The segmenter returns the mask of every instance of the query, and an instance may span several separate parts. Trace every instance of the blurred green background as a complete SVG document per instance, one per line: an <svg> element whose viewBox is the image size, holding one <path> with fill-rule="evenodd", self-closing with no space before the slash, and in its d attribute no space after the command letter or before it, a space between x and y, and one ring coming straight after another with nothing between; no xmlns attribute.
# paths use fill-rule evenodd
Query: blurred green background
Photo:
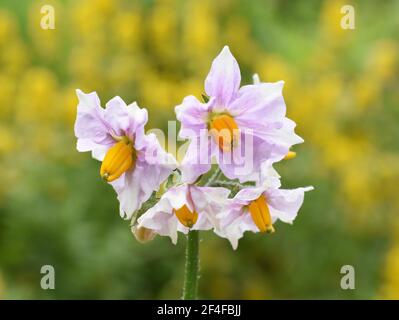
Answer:
<svg viewBox="0 0 399 320"><path fill-rule="evenodd" d="M241 65L244 83L251 83L251 75L256 71L263 81L285 80L284 94L289 116L298 123L297 131L307 142L294 148L299 157L277 165L285 187L313 185L316 189L306 195L305 202L293 226L278 223L274 235L247 234L235 252L229 243L210 232L202 232L200 297L213 299L332 298L354 299L399 298L399 141L399 89L398 85L399 49L399 1L277 1L183 0L111 1L102 0L80 1L0 1L0 299L33 299L102 298L119 299L180 298L183 274L184 237L174 247L168 238L158 237L147 245L139 244L130 232L129 223L120 219L116 197L112 188L101 181L98 172L100 163L76 151L73 130L77 103L75 89L98 92L103 102L118 94L127 102L136 101L149 110L150 122L146 129L157 128L166 129L167 120L174 120L174 106L180 103L185 95L202 93L204 80L212 60L226 43ZM46 264L54 265L56 274L56 290L42 290L40 268ZM342 290L340 268L348 263L356 269L356 290ZM341 6L352 3L356 16L356 30L341 30ZM40 29L41 8L45 3L55 7L55 30Z"/></svg>

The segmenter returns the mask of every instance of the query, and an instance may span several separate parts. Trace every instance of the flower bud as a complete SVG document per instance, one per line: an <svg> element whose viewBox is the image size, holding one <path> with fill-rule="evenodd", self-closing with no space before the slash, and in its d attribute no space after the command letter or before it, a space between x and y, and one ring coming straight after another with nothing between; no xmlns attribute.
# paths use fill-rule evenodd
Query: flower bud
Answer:
<svg viewBox="0 0 399 320"><path fill-rule="evenodd" d="M156 234L153 230L143 227L139 227L136 225L134 226L132 226L131 230L137 241L141 243L146 243L153 240L155 238Z"/></svg>

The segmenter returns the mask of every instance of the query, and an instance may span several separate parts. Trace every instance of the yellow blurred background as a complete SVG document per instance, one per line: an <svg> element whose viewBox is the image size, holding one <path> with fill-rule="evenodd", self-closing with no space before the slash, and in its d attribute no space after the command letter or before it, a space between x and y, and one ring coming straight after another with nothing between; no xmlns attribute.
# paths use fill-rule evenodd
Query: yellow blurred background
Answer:
<svg viewBox="0 0 399 320"><path fill-rule="evenodd" d="M298 158L277 165L285 187L314 185L316 190L308 194L299 216L293 226L278 225L273 236L247 234L235 253L226 240L204 232L201 247L201 272L200 297L213 299L328 298L358 299L367 298L399 299L399 196L399 85L398 1L330 1L158 0L0 1L0 299L45 298L50 299L79 298L179 298L183 273L183 237L175 248L168 239L158 237L147 245L138 244L130 232L128 223L119 218L117 201L112 189L100 181L98 173L99 163L76 151L73 130L77 101L74 89L79 88L86 92L97 91L103 103L118 94L127 102L137 101L139 105L148 109L150 120L147 129L156 128L167 129L167 120L174 120L174 108L187 94L202 95L204 79L215 56L227 44L239 62L244 83L252 82L252 73L258 73L262 81L285 80L284 94L289 116L298 123L297 130L306 142L296 147ZM56 272L56 290L40 289L40 267L47 264L54 265ZM356 290L342 290L340 268L348 263L356 269ZM356 21L355 30L341 29L341 7L347 4L354 5ZM42 5L52 5L55 11L55 29L41 29Z"/></svg>

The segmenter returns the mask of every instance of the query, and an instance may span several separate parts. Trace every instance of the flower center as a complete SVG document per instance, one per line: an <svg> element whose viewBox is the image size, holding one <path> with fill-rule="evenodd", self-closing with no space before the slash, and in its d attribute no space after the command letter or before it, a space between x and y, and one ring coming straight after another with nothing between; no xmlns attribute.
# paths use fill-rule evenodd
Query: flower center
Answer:
<svg viewBox="0 0 399 320"><path fill-rule="evenodd" d="M220 148L224 151L229 151L236 146L239 140L239 130L238 126L233 117L227 114L219 114L221 115L216 115L211 118L209 125L210 133L213 137Z"/></svg>
<svg viewBox="0 0 399 320"><path fill-rule="evenodd" d="M184 205L179 209L174 209L174 212L180 223L189 228L191 228L197 221L198 217L198 213L195 211L190 211L188 207L185 205Z"/></svg>
<svg viewBox="0 0 399 320"><path fill-rule="evenodd" d="M270 212L267 204L266 199L262 194L259 198L253 201L248 205L248 209L254 222L261 232L266 232L271 233L275 232L272 224Z"/></svg>
<svg viewBox="0 0 399 320"><path fill-rule="evenodd" d="M103 179L108 182L112 182L121 176L125 172L132 168L135 164L136 156L134 148L132 142L126 138L124 138L109 149L101 165L100 174Z"/></svg>

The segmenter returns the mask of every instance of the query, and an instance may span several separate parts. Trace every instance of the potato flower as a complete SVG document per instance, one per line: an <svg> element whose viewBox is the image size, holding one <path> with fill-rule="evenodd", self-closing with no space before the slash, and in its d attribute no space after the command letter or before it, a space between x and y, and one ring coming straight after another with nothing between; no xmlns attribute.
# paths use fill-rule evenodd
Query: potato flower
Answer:
<svg viewBox="0 0 399 320"><path fill-rule="evenodd" d="M77 138L77 150L81 152L91 151L93 158L103 162L100 169L101 178L112 185L116 192L120 203L120 215L127 219L131 218L134 212L139 209L144 202L149 199L153 191L158 190L159 186L172 172L176 167L176 162L174 158L163 150L154 134L146 135L143 130L148 118L147 109L140 109L136 103L128 105L119 97L115 97L108 102L105 109L101 107L99 98L95 92L86 94L77 89L77 95L79 100L77 116L75 124L75 134Z"/></svg>
<svg viewBox="0 0 399 320"><path fill-rule="evenodd" d="M261 164L265 161L275 162L284 158L288 153L291 146L304 141L294 131L296 124L285 116L286 108L282 92L284 82L280 81L273 83L257 83L240 87L241 77L238 63L226 45L221 52L212 63L211 69L205 81L206 102L202 103L195 96L187 96L180 105L175 108L177 118L181 123L180 137L190 139L191 141L186 154L182 162L183 181L193 183L201 175L210 170L212 157L215 157L224 175L230 179L238 179L242 182L253 180L254 176L259 172Z"/></svg>
<svg viewBox="0 0 399 320"><path fill-rule="evenodd" d="M115 188L120 204L120 216L131 220L130 228L138 242L145 243L152 240L157 235L170 237L173 244L177 243L179 231L187 236L186 257L183 290L183 299L194 299L197 293L199 264L199 230L212 230L218 235L229 240L235 250L246 231L259 232L274 232L274 223L278 220L288 223L293 222L304 200L304 193L314 187L297 188L291 190L281 189L280 177L273 167L274 162L294 158L296 154L290 150L291 146L304 141L294 132L296 124L286 117L286 106L282 95L283 81L272 83L261 82L256 74L253 84L240 87L241 79L239 65L226 45L213 62L205 83L204 103L193 96L184 97L182 104L175 108L177 118L181 123L180 137L190 140L188 148L179 167L175 158L163 150L154 134L145 135L144 129L148 116L146 110L134 103L127 105L119 96L112 98L103 109L95 92L87 94L77 90L79 101L75 129L78 152L90 151L95 159L101 161L100 177ZM212 173L205 175L211 168L213 158L218 162Z"/></svg>
<svg viewBox="0 0 399 320"><path fill-rule="evenodd" d="M304 200L304 192L313 190L313 186L293 189L289 190L280 188L281 184L277 173L271 166L264 168L266 164L263 164L264 171L262 175L262 183L256 187L243 188L237 193L233 199L230 199L225 211L218 214L220 228L214 230L217 234L228 239L235 250L238 245L238 241L243 235L247 231L267 233L273 233L275 230L273 224L278 220L292 224Z"/></svg>
<svg viewBox="0 0 399 320"><path fill-rule="evenodd" d="M223 212L230 190L219 187L204 187L186 184L182 184L178 186L170 188L160 199L158 203L138 219L138 227L145 227L162 236L169 236L174 244L176 244L178 231L186 234L191 230L208 230L220 226L216 217L217 213Z"/></svg>

